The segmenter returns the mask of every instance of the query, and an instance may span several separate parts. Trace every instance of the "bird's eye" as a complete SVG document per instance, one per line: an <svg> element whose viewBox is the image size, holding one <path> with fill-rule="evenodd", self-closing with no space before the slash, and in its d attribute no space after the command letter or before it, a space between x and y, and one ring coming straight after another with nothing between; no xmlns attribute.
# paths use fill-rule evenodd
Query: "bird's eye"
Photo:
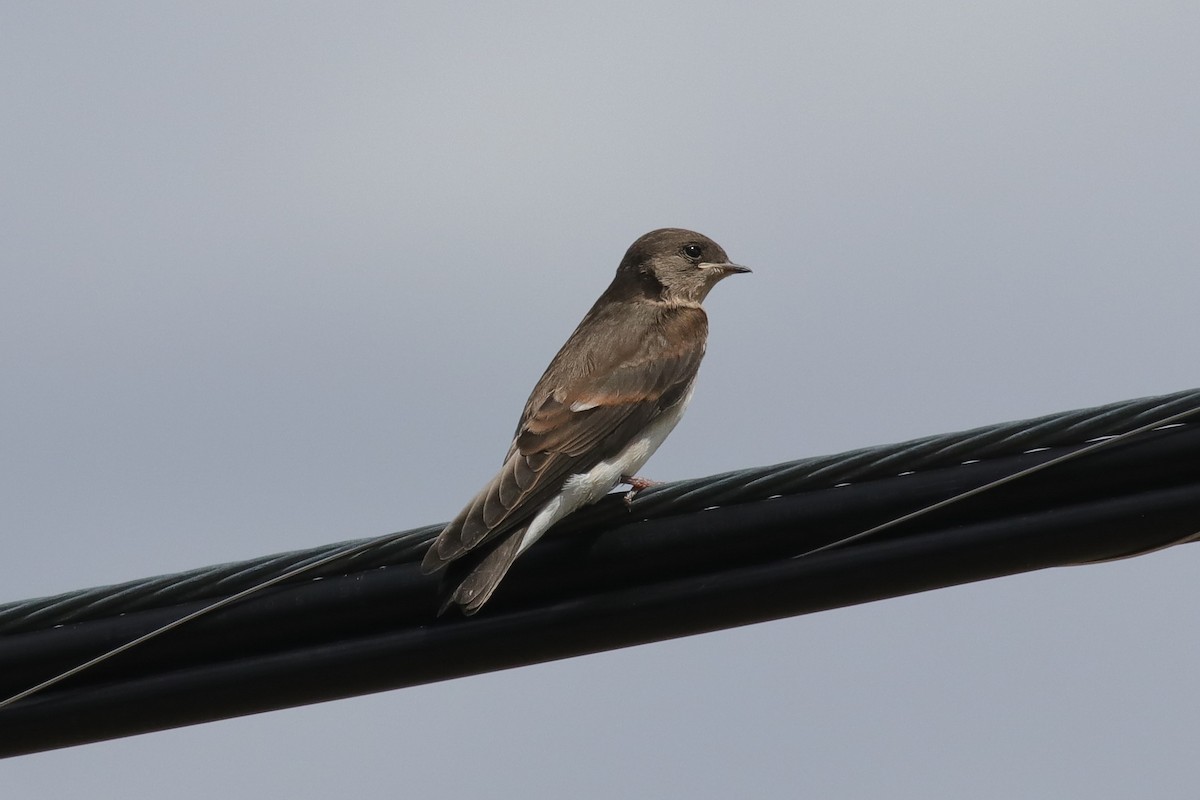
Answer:
<svg viewBox="0 0 1200 800"><path fill-rule="evenodd" d="M688 244L683 247L683 252L686 257L693 260L697 260L701 257L702 251L701 247L697 244Z"/></svg>

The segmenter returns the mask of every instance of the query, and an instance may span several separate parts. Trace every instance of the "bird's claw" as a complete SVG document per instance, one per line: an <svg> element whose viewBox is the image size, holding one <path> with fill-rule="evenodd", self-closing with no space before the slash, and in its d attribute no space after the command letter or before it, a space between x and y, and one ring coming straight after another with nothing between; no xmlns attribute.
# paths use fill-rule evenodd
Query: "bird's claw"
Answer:
<svg viewBox="0 0 1200 800"><path fill-rule="evenodd" d="M619 482L631 486L630 490L623 497L627 509L631 510L633 501L638 493L658 483L657 481L635 476L630 476L622 475Z"/></svg>

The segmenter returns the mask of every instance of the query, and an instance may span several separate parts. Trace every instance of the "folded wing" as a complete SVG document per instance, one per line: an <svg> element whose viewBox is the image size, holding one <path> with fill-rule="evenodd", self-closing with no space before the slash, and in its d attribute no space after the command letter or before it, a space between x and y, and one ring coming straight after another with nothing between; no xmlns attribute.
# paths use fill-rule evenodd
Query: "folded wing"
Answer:
<svg viewBox="0 0 1200 800"><path fill-rule="evenodd" d="M586 472L600 461L613 457L662 411L678 402L692 383L704 352L706 321L700 308L664 309L642 331L629 331L617 341L618 353L594 353L595 342L568 340L532 394L502 468L441 533L425 556L422 566L426 572L435 571L484 543L523 530L529 519L558 493L569 476ZM566 363L601 364L606 360L611 367L574 375L556 366ZM579 352L565 360L573 345Z"/></svg>

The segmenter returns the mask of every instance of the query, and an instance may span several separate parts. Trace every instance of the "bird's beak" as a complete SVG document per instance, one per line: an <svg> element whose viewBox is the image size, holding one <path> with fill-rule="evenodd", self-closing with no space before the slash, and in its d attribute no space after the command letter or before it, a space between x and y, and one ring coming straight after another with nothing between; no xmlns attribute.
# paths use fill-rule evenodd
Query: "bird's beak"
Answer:
<svg viewBox="0 0 1200 800"><path fill-rule="evenodd" d="M726 275L731 274L751 273L753 271L749 268L738 264L728 262L724 263L714 263L705 265L719 270Z"/></svg>

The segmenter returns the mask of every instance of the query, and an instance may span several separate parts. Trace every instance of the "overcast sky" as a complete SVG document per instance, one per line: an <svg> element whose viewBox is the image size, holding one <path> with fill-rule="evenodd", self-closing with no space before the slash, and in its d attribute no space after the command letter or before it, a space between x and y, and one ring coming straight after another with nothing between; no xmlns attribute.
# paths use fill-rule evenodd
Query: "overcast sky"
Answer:
<svg viewBox="0 0 1200 800"><path fill-rule="evenodd" d="M452 516L497 467L528 391L638 234L660 226L694 227L756 273L721 285L709 299L710 348L688 416L643 472L666 481L1195 387L1200 275L1200 7L1185 2L984 2L701 4L93 3L5 3L0 15L0 507L0 601L37 596L439 522ZM4 798L422 797L1194 798L1198 762L1200 545L1106 565L1045 571L619 652L0 761Z"/></svg>

